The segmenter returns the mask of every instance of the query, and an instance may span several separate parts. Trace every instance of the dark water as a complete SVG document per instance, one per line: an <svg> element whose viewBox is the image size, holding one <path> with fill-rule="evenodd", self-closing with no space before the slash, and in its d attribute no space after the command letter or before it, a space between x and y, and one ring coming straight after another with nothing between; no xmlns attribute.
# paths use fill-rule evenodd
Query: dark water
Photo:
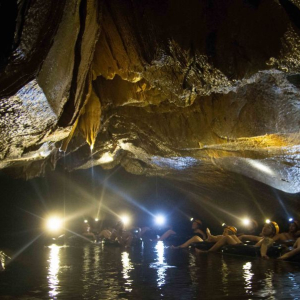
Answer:
<svg viewBox="0 0 300 300"><path fill-rule="evenodd" d="M75 247L61 247L57 246L43 247L35 246L21 254L12 263L8 264L5 272L0 273L0 299L7 299L300 299L300 265L291 263L272 260L266 261L256 258L216 254L203 254L196 256L192 251L184 250L173 250L164 247L161 241L156 244L146 245L126 251L119 248L110 246L88 244Z"/></svg>

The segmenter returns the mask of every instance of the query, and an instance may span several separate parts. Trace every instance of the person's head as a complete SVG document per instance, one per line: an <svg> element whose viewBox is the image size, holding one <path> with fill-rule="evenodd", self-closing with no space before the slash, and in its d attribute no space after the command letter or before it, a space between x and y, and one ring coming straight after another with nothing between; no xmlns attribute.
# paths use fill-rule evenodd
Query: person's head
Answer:
<svg viewBox="0 0 300 300"><path fill-rule="evenodd" d="M277 234L279 233L279 227L277 223L273 221L271 222L265 223L262 230L262 235L265 237L273 237Z"/></svg>
<svg viewBox="0 0 300 300"><path fill-rule="evenodd" d="M295 220L291 222L289 226L289 232L291 233L295 233L300 229L300 225L299 221Z"/></svg>
<svg viewBox="0 0 300 300"><path fill-rule="evenodd" d="M223 235L236 235L237 233L237 229L236 227L224 224L221 226L224 228Z"/></svg>
<svg viewBox="0 0 300 300"><path fill-rule="evenodd" d="M192 229L195 230L202 227L202 221L198 219L192 219Z"/></svg>

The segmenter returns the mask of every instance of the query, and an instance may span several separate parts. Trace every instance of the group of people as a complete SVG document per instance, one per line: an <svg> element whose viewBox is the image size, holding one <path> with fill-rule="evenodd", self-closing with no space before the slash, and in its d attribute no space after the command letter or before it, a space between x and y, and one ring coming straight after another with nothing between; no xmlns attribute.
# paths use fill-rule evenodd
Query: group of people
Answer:
<svg viewBox="0 0 300 300"><path fill-rule="evenodd" d="M105 240L114 243L118 244L125 247L130 247L132 243L133 237L133 235L131 231L126 231L124 227L124 223L122 221L118 221L116 225L113 227L108 227L104 229L99 232L93 232L92 228L89 223L90 222L85 222L84 225L83 229L82 236L96 242L101 240Z"/></svg>
<svg viewBox="0 0 300 300"><path fill-rule="evenodd" d="M299 253L300 253L300 222L295 220L290 223L289 229L287 232L279 233L279 227L277 223L273 221L264 224L260 234L255 233L258 227L256 221L252 220L247 233L249 234L238 234L236 227L223 224L224 229L222 235L212 235L209 229L203 230L202 221L198 219L192 219L191 231L190 234L185 234L184 237L189 236L184 243L177 246L172 245L171 248L174 249L186 248L197 243L209 242L212 246L207 250L195 248L196 253L209 252L215 252L225 245L232 245L237 246L244 245L245 242L251 242L255 244L251 247L259 247L261 257L265 259L269 258L267 254L268 249L275 243L279 243L286 246L286 253L279 257L279 259L287 259ZM93 240L104 240L126 247L130 247L134 239L141 239L147 236L149 239L149 232L154 230L148 227L139 228L135 227L134 230L125 230L124 225L122 221L118 221L114 227L107 228L102 230L96 234L92 232L89 223L85 223L83 235L84 236ZM178 237L180 234L170 227L152 240L159 241L167 240L173 237ZM293 249L291 250L287 247L293 245ZM183 236L181 232L181 239Z"/></svg>
<svg viewBox="0 0 300 300"><path fill-rule="evenodd" d="M259 235L254 235L244 234L238 235L236 227L223 224L224 229L222 235L212 235L208 227L206 230L206 236L201 228L202 222L199 220L194 220L192 224L192 228L196 234L184 243L178 246L172 246L172 249L185 248L195 243L200 243L205 241L213 243L212 247L207 250L195 249L197 253L210 252L215 252L225 245L233 245L237 246L244 245L244 242L248 241L256 243L252 246L260 248L260 254L263 259L268 259L267 252L270 247L275 243L280 243L285 247L286 251L283 255L278 258L284 260L292 257L299 253L300 253L300 222L295 220L290 223L288 232L279 233L279 227L276 221L265 223ZM253 219L252 229L254 233L257 224ZM291 250L287 247L293 244L293 249Z"/></svg>

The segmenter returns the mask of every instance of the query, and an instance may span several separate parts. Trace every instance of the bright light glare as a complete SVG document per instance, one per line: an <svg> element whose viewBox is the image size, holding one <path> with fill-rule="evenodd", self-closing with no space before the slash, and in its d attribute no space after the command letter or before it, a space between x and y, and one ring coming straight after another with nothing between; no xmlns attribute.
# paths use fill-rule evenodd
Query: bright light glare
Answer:
<svg viewBox="0 0 300 300"><path fill-rule="evenodd" d="M270 223L271 223L270 219L266 219L265 223L269 224Z"/></svg>
<svg viewBox="0 0 300 300"><path fill-rule="evenodd" d="M107 152L103 154L99 160L98 160L100 164L103 164L107 163L112 162L114 158L113 159L113 155L109 152Z"/></svg>
<svg viewBox="0 0 300 300"><path fill-rule="evenodd" d="M156 217L155 220L156 224L159 225L163 225L165 222L165 217L161 215L160 215Z"/></svg>
<svg viewBox="0 0 300 300"><path fill-rule="evenodd" d="M100 220L97 218L95 218L95 221L98 222Z"/></svg>
<svg viewBox="0 0 300 300"><path fill-rule="evenodd" d="M86 219L85 218L84 223L88 223L88 220Z"/></svg>
<svg viewBox="0 0 300 300"><path fill-rule="evenodd" d="M127 216L123 216L121 217L121 221L122 221L124 225L126 225L130 222L130 218Z"/></svg>
<svg viewBox="0 0 300 300"><path fill-rule="evenodd" d="M195 218L190 218L191 223L194 219Z"/></svg>
<svg viewBox="0 0 300 300"><path fill-rule="evenodd" d="M258 161L252 160L250 160L249 163L251 165L257 169L261 171L270 175L274 175L274 173L270 167Z"/></svg>
<svg viewBox="0 0 300 300"><path fill-rule="evenodd" d="M293 220L293 218L289 218L289 222L292 222Z"/></svg>
<svg viewBox="0 0 300 300"><path fill-rule="evenodd" d="M250 226L250 219L246 218L244 219L242 220L244 221L242 221L244 225L248 226L249 224Z"/></svg>
<svg viewBox="0 0 300 300"><path fill-rule="evenodd" d="M47 220L47 229L51 231L56 231L60 229L61 229L62 225L62 220L60 218L56 217L52 217Z"/></svg>

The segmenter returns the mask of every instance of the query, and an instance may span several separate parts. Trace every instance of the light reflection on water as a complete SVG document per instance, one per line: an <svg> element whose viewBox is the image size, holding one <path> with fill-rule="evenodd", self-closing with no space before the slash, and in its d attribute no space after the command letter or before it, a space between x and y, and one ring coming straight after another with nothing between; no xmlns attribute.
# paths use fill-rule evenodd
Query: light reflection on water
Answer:
<svg viewBox="0 0 300 300"><path fill-rule="evenodd" d="M162 241L158 241L155 247L155 251L157 255L156 262L150 264L150 268L158 269L157 270L157 286L160 287L164 285L166 281L165 279L166 277L166 272L168 268L176 268L173 266L169 266L165 261L165 255L164 257L165 251L165 247L163 242Z"/></svg>
<svg viewBox="0 0 300 300"><path fill-rule="evenodd" d="M57 299L57 295L59 294L58 287L59 289L59 281L58 276L60 265L60 259L59 257L60 247L56 245L52 245L48 247L50 248L48 263L49 263L48 270L48 274L47 278L48 278L49 291L49 295L51 299Z"/></svg>
<svg viewBox="0 0 300 300"><path fill-rule="evenodd" d="M273 277L274 273L273 270L267 270L267 272L265 272L265 278L263 281L263 287L261 291L260 292L261 297L269 297L267 298L271 300L275 299L276 289L274 289L273 282Z"/></svg>
<svg viewBox="0 0 300 300"><path fill-rule="evenodd" d="M222 276L222 283L224 295L228 295L229 290L228 289L228 280L229 270L226 262L223 258L222 260L222 264L221 268Z"/></svg>
<svg viewBox="0 0 300 300"><path fill-rule="evenodd" d="M123 277L125 281L125 291L131 292L132 290L131 286L133 280L130 279L130 270L134 269L134 267L130 260L128 252L123 251L121 255L121 259L123 268Z"/></svg>
<svg viewBox="0 0 300 300"><path fill-rule="evenodd" d="M90 282L91 284L90 277L90 271L94 269L92 268L95 267L91 265L92 258L91 251L94 250L90 247L84 247L83 250L83 257L82 276L83 288L84 292L83 295L84 297L88 295L90 291Z"/></svg>
<svg viewBox="0 0 300 300"><path fill-rule="evenodd" d="M251 262L248 262L243 265L244 274L243 276L245 280L245 289L247 294L252 294L252 278L254 274L254 273L251 272L252 264Z"/></svg>
<svg viewBox="0 0 300 300"><path fill-rule="evenodd" d="M237 257L232 255L211 254L197 255L187 250L172 250L165 247L163 243L147 245L143 248L134 248L125 250L117 247L89 244L66 248L55 246L49 248L33 249L30 257L38 259L28 259L26 271L23 264L9 264L6 270L0 274L0 299L10 296L14 299L138 299L233 299L283 299L300 299L300 265L272 260L263 261L258 258Z"/></svg>

